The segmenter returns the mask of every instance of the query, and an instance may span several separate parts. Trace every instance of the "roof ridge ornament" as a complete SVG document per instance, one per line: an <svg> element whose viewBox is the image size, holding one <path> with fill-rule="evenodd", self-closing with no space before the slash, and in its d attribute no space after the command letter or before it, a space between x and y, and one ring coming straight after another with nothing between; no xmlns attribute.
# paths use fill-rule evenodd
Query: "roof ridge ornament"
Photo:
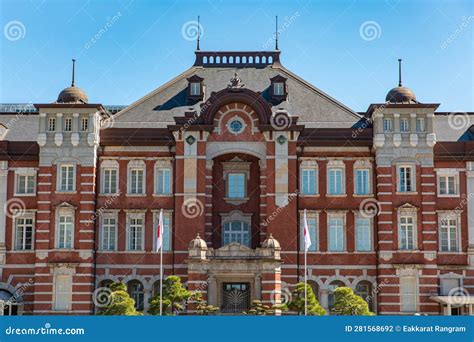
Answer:
<svg viewBox="0 0 474 342"><path fill-rule="evenodd" d="M240 89L244 87L245 86L241 79L239 77L237 73L238 72L235 72L233 77L230 79L230 83L228 86L229 89Z"/></svg>
<svg viewBox="0 0 474 342"><path fill-rule="evenodd" d="M71 87L74 87L75 85L75 64L76 60L74 59L72 59L72 78Z"/></svg>
<svg viewBox="0 0 474 342"><path fill-rule="evenodd" d="M402 85L402 59L398 59L399 65L399 82L398 86L401 87Z"/></svg>

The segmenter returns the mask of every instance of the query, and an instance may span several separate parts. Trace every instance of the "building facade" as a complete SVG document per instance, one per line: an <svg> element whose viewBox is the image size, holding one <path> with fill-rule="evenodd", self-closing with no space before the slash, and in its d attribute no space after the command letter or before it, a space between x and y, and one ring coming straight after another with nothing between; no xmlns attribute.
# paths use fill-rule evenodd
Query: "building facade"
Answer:
<svg viewBox="0 0 474 342"><path fill-rule="evenodd" d="M304 278L304 253L302 245L303 212L306 216L312 243L307 254L308 280L322 306L329 310L334 302L333 289L347 285L369 302L370 309L379 315L400 314L472 314L474 277L474 127L468 124L474 113L437 113L438 104L420 103L413 92L400 84L389 92L385 100L370 105L366 112L357 113L281 66L279 50L263 52L196 52L196 61L190 69L125 108L90 104L84 91L74 85L63 90L55 102L31 105L2 105L0 117L0 207L5 208L0 213L0 305L4 314L94 314L100 304L100 291L112 281L124 281L139 310L147 311L149 299L157 293L160 276L160 253L155 252L159 210L164 209L163 262L165 275L178 275L190 290L198 291L223 314L240 314L255 298L269 305L289 302L294 285Z"/></svg>

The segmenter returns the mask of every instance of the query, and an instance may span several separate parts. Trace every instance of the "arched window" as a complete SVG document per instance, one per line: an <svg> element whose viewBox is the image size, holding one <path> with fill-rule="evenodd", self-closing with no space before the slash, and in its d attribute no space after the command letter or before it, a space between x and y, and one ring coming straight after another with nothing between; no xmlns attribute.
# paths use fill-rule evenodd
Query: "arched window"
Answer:
<svg viewBox="0 0 474 342"><path fill-rule="evenodd" d="M137 310L143 310L144 298L144 289L143 285L140 281L136 280L132 280L127 283L127 286L128 292L130 296L135 302L135 306Z"/></svg>
<svg viewBox="0 0 474 342"><path fill-rule="evenodd" d="M240 221L231 221L224 224L223 233L222 235L223 239L223 245L226 245L232 242L236 242L248 247L250 247L250 229L248 224L244 222Z"/></svg>
<svg viewBox="0 0 474 342"><path fill-rule="evenodd" d="M370 310L372 310L373 302L373 297L372 292L373 292L372 288L372 284L368 281L360 281L356 286L355 293L359 296L363 298L368 304Z"/></svg>
<svg viewBox="0 0 474 342"><path fill-rule="evenodd" d="M311 280L307 282L311 287L314 293L315 297L319 300L319 285L316 283L318 282L312 281Z"/></svg>
<svg viewBox="0 0 474 342"><path fill-rule="evenodd" d="M336 280L332 282L331 282L329 286L328 301L328 307L331 311L334 306L335 302L334 290L338 288L339 287L344 287L345 285L342 281Z"/></svg>
<svg viewBox="0 0 474 342"><path fill-rule="evenodd" d="M19 314L18 310L20 305L17 301L14 295L6 290L0 290L0 308L4 311L0 315L9 316L13 315L17 315Z"/></svg>

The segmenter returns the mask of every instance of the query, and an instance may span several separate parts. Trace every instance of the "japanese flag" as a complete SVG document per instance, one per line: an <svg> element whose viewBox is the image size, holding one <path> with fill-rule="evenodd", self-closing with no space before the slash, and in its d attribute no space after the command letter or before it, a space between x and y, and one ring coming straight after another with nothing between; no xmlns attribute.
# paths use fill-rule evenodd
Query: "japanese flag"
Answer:
<svg viewBox="0 0 474 342"><path fill-rule="evenodd" d="M311 245L311 239L310 237L308 223L307 224L306 208L304 211L304 218L303 216L304 223L303 221L304 227L304 243L305 251L306 253Z"/></svg>
<svg viewBox="0 0 474 342"><path fill-rule="evenodd" d="M163 209L161 209L160 212L159 216L159 220L157 230L157 236L156 251L158 252L162 248L163 240Z"/></svg>

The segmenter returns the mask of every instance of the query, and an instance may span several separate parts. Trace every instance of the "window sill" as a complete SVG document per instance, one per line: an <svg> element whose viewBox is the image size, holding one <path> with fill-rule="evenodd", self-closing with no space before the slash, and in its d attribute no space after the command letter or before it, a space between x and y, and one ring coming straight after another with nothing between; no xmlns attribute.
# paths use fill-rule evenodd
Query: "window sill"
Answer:
<svg viewBox="0 0 474 342"><path fill-rule="evenodd" d="M302 194L301 192L300 197L304 198L305 197L312 198L316 198L320 197L320 194Z"/></svg>
<svg viewBox="0 0 474 342"><path fill-rule="evenodd" d="M341 198L347 197L347 194L327 194L326 197Z"/></svg>
<svg viewBox="0 0 474 342"><path fill-rule="evenodd" d="M438 254L445 255L461 255L468 254L463 252L457 251L438 251Z"/></svg>
<svg viewBox="0 0 474 342"><path fill-rule="evenodd" d="M145 197L148 195L146 194L131 194L127 193L126 196L127 197Z"/></svg>
<svg viewBox="0 0 474 342"><path fill-rule="evenodd" d="M353 197L365 198L363 197L374 197L374 194L355 194L354 192Z"/></svg>
<svg viewBox="0 0 474 342"><path fill-rule="evenodd" d="M77 191L63 191L57 190L55 193L59 195L68 195L77 194Z"/></svg>
<svg viewBox="0 0 474 342"><path fill-rule="evenodd" d="M120 193L99 193L99 197L116 197L122 194Z"/></svg>
<svg viewBox="0 0 474 342"><path fill-rule="evenodd" d="M14 197L32 197L36 196L36 193L14 193Z"/></svg>
<svg viewBox="0 0 474 342"><path fill-rule="evenodd" d="M238 205L246 203L249 199L250 198L224 198L224 201L230 204L234 205Z"/></svg>
<svg viewBox="0 0 474 342"><path fill-rule="evenodd" d="M170 193L171 194L153 194L153 197L165 197L170 198L168 197L173 197L174 195Z"/></svg>
<svg viewBox="0 0 474 342"><path fill-rule="evenodd" d="M405 192L397 191L396 190L395 195L418 195L418 192L411 191L409 192Z"/></svg>
<svg viewBox="0 0 474 342"><path fill-rule="evenodd" d="M33 249L23 250L18 249L14 249L14 250L7 251L7 253L32 253L37 252Z"/></svg>
<svg viewBox="0 0 474 342"><path fill-rule="evenodd" d="M460 194L437 194L437 197L444 198L459 198L460 196Z"/></svg>
<svg viewBox="0 0 474 342"><path fill-rule="evenodd" d="M399 249L394 252L399 253L420 253L421 251L422 250L416 249L402 249L404 250Z"/></svg>

